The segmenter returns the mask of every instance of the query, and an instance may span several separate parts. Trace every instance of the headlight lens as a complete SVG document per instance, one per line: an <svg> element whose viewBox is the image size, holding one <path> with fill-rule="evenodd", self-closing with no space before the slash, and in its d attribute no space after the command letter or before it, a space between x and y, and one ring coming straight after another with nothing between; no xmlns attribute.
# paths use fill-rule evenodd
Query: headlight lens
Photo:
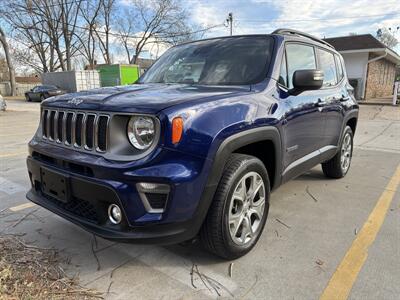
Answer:
<svg viewBox="0 0 400 300"><path fill-rule="evenodd" d="M153 118L145 116L132 116L128 124L128 128L127 133L130 143L136 148L140 150L146 150L151 146L154 141L155 137L155 123Z"/></svg>

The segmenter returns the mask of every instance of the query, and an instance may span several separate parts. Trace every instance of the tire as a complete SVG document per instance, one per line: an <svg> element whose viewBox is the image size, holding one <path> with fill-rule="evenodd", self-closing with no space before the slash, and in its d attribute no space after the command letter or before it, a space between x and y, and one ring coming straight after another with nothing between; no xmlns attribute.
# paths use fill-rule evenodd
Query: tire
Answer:
<svg viewBox="0 0 400 300"><path fill-rule="evenodd" d="M343 133L341 141L339 150L335 156L331 159L323 163L322 164L322 168L323 172L327 177L336 179L343 178L347 173L350 167L352 157L353 147L353 134L352 129L348 126L346 126Z"/></svg>
<svg viewBox="0 0 400 300"><path fill-rule="evenodd" d="M254 247L262 233L267 217L269 209L270 185L267 170L261 161L253 156L238 154L234 154L230 156L225 167L209 210L200 232L200 238L204 247L209 251L225 259L236 259L246 254ZM252 182L259 188L257 193L253 193L254 198L246 196ZM243 198L245 201L238 199Z"/></svg>
<svg viewBox="0 0 400 300"><path fill-rule="evenodd" d="M30 95L25 95L25 98L27 102L31 102L31 100L29 96Z"/></svg>

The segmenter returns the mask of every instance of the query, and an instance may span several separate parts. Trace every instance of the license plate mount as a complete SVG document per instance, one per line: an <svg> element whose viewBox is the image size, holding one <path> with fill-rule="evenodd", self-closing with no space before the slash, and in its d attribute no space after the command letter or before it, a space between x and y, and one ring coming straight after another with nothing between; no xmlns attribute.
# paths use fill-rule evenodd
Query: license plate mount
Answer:
<svg viewBox="0 0 400 300"><path fill-rule="evenodd" d="M61 202L66 203L68 202L70 197L69 192L70 191L69 186L69 177L65 175L55 171L49 169L45 167L41 167L41 180L42 192L47 195Z"/></svg>

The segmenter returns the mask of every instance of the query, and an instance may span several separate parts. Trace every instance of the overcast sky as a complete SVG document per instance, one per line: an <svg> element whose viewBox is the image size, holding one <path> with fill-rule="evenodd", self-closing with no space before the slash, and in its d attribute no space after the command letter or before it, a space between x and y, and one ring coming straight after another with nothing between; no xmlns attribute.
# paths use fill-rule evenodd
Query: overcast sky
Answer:
<svg viewBox="0 0 400 300"><path fill-rule="evenodd" d="M351 33L363 34L368 33L375 35L378 28L389 27L393 29L400 25L400 0L285 0L281 1L277 0L189 0L184 1L191 12L193 22L206 26L222 24L230 11L233 13L234 21L233 34L262 33L268 33L277 28L292 28L305 31L320 37L330 37L347 35ZM219 27L211 30L206 36L216 36L230 34L227 27ZM400 30L395 35L400 40ZM400 45L395 48L399 53Z"/></svg>

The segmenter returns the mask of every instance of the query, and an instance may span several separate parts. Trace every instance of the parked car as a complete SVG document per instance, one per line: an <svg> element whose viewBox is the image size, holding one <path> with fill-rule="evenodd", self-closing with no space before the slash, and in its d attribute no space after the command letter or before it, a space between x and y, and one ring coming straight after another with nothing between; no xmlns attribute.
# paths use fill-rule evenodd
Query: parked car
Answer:
<svg viewBox="0 0 400 300"><path fill-rule="evenodd" d="M358 107L346 74L342 57L334 48L325 42L307 34L291 30L278 30L268 35L248 35L208 39L184 44L170 49L139 79L138 84L124 87L112 87L54 97L42 102L40 126L29 145L28 169L32 187L26 196L32 201L99 236L117 241L167 244L183 242L199 236L206 249L226 259L238 258L251 250L259 239L265 225L269 209L270 192L289 180L320 164L327 178L343 178L349 170L353 151L353 140L358 118Z"/></svg>
<svg viewBox="0 0 400 300"><path fill-rule="evenodd" d="M0 97L0 111L6 111L7 106L6 102L3 98L1 94Z"/></svg>
<svg viewBox="0 0 400 300"><path fill-rule="evenodd" d="M53 85L40 85L35 87L29 91L25 93L25 97L26 101L41 101L45 100L45 99L53 96L65 94L67 92Z"/></svg>

